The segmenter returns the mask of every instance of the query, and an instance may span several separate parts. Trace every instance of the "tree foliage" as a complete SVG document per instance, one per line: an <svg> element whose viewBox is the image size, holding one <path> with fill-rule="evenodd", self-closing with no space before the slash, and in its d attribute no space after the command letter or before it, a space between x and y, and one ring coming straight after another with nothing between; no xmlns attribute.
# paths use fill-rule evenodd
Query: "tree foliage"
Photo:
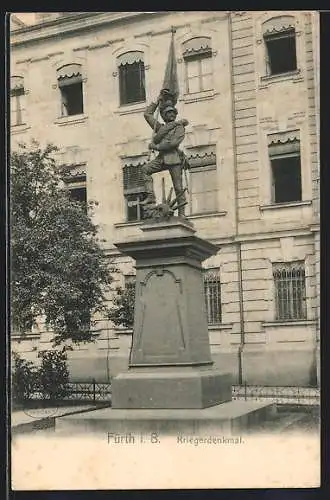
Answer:
<svg viewBox="0 0 330 500"><path fill-rule="evenodd" d="M125 288L116 287L116 294L112 300L113 306L109 309L108 316L111 321L117 326L122 326L126 328L132 328L134 320L135 289L134 287L130 286Z"/></svg>
<svg viewBox="0 0 330 500"><path fill-rule="evenodd" d="M21 332L28 330L39 315L43 315L47 326L54 332L54 343L58 344L67 339L71 339L75 342L92 340L90 316L105 309L105 294L111 282L111 269L104 255L97 233L97 227L92 220L92 203L88 203L88 211L84 210L81 203L71 200L62 178L63 173L56 163L54 156L57 148L51 145L43 149L34 141L31 146L22 145L11 154L10 169L11 289L11 301L12 323Z"/></svg>

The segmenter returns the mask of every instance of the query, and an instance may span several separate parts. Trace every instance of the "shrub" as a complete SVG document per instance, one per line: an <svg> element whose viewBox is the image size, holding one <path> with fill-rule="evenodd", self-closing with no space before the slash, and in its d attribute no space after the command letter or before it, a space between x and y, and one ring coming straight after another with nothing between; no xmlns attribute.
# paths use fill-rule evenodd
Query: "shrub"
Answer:
<svg viewBox="0 0 330 500"><path fill-rule="evenodd" d="M38 381L39 377L37 368L33 364L32 362L22 359L18 354L14 352L13 355L12 383L12 394L14 402L22 402L27 400L31 398L33 394L38 388Z"/></svg>
<svg viewBox="0 0 330 500"><path fill-rule="evenodd" d="M47 351L41 354L41 365L39 371L39 379L40 389L45 398L53 400L63 398L67 393L67 384L69 380L69 372L67 366L67 356L65 351L58 351L53 350Z"/></svg>

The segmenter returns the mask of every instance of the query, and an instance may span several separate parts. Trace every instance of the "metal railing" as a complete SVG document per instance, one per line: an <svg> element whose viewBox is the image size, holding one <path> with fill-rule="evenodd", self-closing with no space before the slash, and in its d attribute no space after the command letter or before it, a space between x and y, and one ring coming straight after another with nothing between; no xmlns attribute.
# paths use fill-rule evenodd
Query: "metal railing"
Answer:
<svg viewBox="0 0 330 500"><path fill-rule="evenodd" d="M232 389L232 394L233 400L240 400L266 402L272 402L279 405L316 406L320 405L320 388L316 387L279 386L274 387L251 385L234 385Z"/></svg>
<svg viewBox="0 0 330 500"><path fill-rule="evenodd" d="M250 385L233 385L232 390L232 396L233 400L239 400L265 402L274 403L280 405L317 406L320 404L320 388L316 387L276 386L278 387ZM77 401L111 402L111 383L97 383L95 381L86 383L70 383L66 385L67 393L62 399L64 400ZM32 399L45 399L41 392L35 392Z"/></svg>

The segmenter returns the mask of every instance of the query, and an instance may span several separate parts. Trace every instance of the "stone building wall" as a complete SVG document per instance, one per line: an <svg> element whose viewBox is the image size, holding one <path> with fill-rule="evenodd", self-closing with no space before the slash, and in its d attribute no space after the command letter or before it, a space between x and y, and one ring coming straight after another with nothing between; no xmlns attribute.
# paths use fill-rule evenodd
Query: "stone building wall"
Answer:
<svg viewBox="0 0 330 500"><path fill-rule="evenodd" d="M157 96L162 83L172 25L176 26L175 44L181 93L178 103L179 115L189 120L184 146L187 153L212 145L216 154L216 188L217 209L214 213L189 216L200 236L220 245L220 251L204 265L220 270L222 324L210 326L209 332L214 362L222 369L232 371L236 382L265 385L307 385L315 382L318 363L317 348L320 279L319 260L318 47L318 13L267 11L203 12L193 12L77 14L18 31L12 35L11 74L24 77L26 96L26 122L11 129L12 145L35 137L42 143L51 142L60 145L59 161L72 166L77 165L86 173L88 198L99 201L94 220L99 225L109 259L114 259L121 271L114 284L123 284L123 275L134 273L134 263L128 258L119 255L113 243L139 233L139 222L125 222L122 169L126 162L146 158L151 130L141 117L146 103L120 106L116 57L128 51L142 51L144 55L147 102ZM71 378L78 380L93 378L105 380L126 367L132 333L112 326L101 317L96 326L96 343L90 346L81 346L70 353ZM279 205L272 203L272 182L268 151L268 135L299 130L301 157L302 202ZM293 323L275 322L273 263L305 260L307 319ZM297 71L285 75L269 76L266 71L266 57L263 30L264 23L278 16L292 16L296 34ZM213 90L186 94L183 43L197 36L211 37L212 42ZM83 82L84 114L62 118L56 72L61 65L81 63ZM33 339L11 344L31 358L37 356L38 349L50 348L49 333L35 331ZM163 174L156 174L156 191L159 197ZM165 175L166 189L170 186L169 177Z"/></svg>

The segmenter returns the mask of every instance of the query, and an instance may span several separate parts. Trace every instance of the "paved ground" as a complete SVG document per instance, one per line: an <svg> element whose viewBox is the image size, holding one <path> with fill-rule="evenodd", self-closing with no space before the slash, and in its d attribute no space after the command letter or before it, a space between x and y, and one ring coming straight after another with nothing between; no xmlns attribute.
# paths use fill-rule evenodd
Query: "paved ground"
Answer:
<svg viewBox="0 0 330 500"><path fill-rule="evenodd" d="M61 416L92 411L104 406L104 405L85 403L86 404L81 404L56 407L50 406L44 406L41 408L28 408L24 410L14 410L11 414L11 426L12 434L37 431L39 429L52 428L54 424L54 419Z"/></svg>
<svg viewBox="0 0 330 500"><path fill-rule="evenodd" d="M50 407L38 408L23 410L16 410L11 413L11 420L12 434L31 433L39 432L42 430L53 430L56 418L63 416L88 412L99 409L101 405L88 403L66 406L62 406L58 408ZM318 408L310 407L301 408L297 409L284 407L279 409L273 418L264 422L252 431L257 432L262 434L284 432L307 432L318 433L320 424L320 413Z"/></svg>
<svg viewBox="0 0 330 500"><path fill-rule="evenodd" d="M288 409L283 408L278 409L276 416L273 419L266 421L256 429L259 433L280 432L309 432L318 433L320 426L320 412L319 408L313 407L308 407L296 409L292 408Z"/></svg>

